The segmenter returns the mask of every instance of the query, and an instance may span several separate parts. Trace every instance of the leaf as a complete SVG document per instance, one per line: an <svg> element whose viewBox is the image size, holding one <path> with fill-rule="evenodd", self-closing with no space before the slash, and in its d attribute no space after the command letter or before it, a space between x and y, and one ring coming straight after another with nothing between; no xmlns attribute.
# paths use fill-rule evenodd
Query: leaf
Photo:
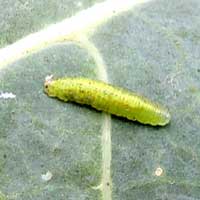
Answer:
<svg viewBox="0 0 200 200"><path fill-rule="evenodd" d="M107 1L100 3L96 1L45 1L40 3L28 1L15 1L12 7L10 1L3 2L0 7L1 13L0 66L0 88L1 94L9 93L9 98L0 98L0 199L24 200L31 199L37 200L50 199L81 199L128 200L171 199L184 200L199 199L200 195L200 130L200 87L199 83L200 77L200 49L199 12L200 4L198 0L184 1L127 1L115 1ZM172 117L170 125L163 127L155 127L147 126L120 118L103 114L91 108L71 103L66 103L47 97L43 92L43 85L45 77L51 74L57 77L68 76L82 76L107 81L115 85L125 87L144 95L169 107ZM50 35L53 30L55 34Z"/></svg>

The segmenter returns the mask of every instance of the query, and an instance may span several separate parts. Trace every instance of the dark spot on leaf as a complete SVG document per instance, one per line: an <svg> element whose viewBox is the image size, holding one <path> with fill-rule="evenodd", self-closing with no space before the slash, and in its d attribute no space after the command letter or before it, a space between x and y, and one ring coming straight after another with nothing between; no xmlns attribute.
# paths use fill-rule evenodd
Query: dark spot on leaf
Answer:
<svg viewBox="0 0 200 200"><path fill-rule="evenodd" d="M56 156L60 155L61 151L61 149L57 147L56 146L53 150L54 157L55 156Z"/></svg>

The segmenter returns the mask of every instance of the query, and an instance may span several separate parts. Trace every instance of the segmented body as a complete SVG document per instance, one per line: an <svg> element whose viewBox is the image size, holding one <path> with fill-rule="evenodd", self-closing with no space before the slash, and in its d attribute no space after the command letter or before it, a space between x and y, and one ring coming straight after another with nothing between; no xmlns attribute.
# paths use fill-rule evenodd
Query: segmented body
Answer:
<svg viewBox="0 0 200 200"><path fill-rule="evenodd" d="M151 101L146 98L131 91L105 83L105 82L83 78L73 78L67 77L59 79L55 80L51 79L46 80L45 85L45 91L48 95L52 97L56 97L64 101L71 101L76 102L81 104L85 104L89 105L98 110L106 112L115 115L119 116L124 117L130 120L136 120L144 124L157 125L163 126L169 123L170 119L170 114L166 108Z"/></svg>

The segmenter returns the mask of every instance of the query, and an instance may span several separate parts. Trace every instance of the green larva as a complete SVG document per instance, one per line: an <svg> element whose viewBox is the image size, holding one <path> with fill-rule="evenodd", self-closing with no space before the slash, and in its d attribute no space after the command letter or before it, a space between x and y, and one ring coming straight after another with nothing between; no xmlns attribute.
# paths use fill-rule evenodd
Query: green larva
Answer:
<svg viewBox="0 0 200 200"><path fill-rule="evenodd" d="M55 80L51 76L47 76L44 86L44 90L47 95L51 97L56 97L61 100L66 101L71 101L76 102L81 104L85 104L89 105L98 110L106 112L115 115L127 118L127 119L135 121L136 120L144 124L149 124L153 126L159 125L163 126L169 123L171 117L168 109L151 101L146 98L131 91L111 85L101 81L95 80L79 77L67 77Z"/></svg>

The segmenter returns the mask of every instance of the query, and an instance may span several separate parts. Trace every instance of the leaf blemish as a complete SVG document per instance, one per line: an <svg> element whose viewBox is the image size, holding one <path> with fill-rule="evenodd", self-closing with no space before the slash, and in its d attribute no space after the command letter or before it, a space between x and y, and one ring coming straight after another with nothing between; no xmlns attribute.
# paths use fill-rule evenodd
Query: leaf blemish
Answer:
<svg viewBox="0 0 200 200"><path fill-rule="evenodd" d="M155 175L158 176L164 175L163 174L163 169L160 167L158 167L155 171Z"/></svg>
<svg viewBox="0 0 200 200"><path fill-rule="evenodd" d="M4 99L12 99L16 98L16 95L10 92L0 92L0 100L1 98Z"/></svg>
<svg viewBox="0 0 200 200"><path fill-rule="evenodd" d="M51 172L49 171L45 172L47 173L41 175L42 180L46 182L50 181L51 180L53 176Z"/></svg>

